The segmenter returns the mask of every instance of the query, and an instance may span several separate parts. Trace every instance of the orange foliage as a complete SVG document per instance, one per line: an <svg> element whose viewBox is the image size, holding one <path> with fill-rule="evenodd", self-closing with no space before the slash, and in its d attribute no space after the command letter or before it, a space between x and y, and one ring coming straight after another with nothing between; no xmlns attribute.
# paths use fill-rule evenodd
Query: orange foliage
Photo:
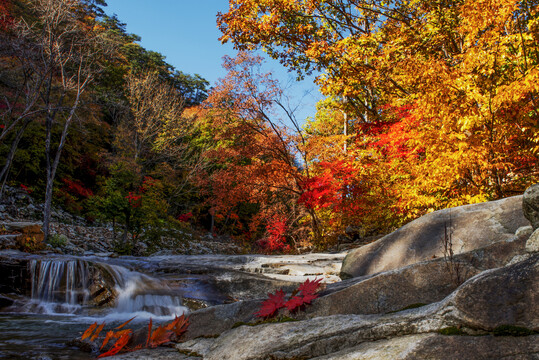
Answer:
<svg viewBox="0 0 539 360"><path fill-rule="evenodd" d="M135 318L132 318L114 329L118 331L108 331L99 350L101 350L106 346L111 339L116 339L115 343L105 352L99 355L98 358L109 357L124 351L135 351L144 348L153 348L180 338L185 332L189 325L188 318L183 315L179 317L176 316L174 320L168 324L161 325L152 331L152 318L149 322L147 342L144 344L131 344L131 348L127 347L132 337L133 330L129 329L120 330ZM95 322L82 334L81 341L90 338L91 343L95 341L104 327L106 323L100 324L99 328Z"/></svg>
<svg viewBox="0 0 539 360"><path fill-rule="evenodd" d="M292 137L285 127L279 126L271 119L274 104L278 99L281 91L276 82L267 74L256 73L256 69L260 64L261 59L241 52L238 57L225 59L225 68L229 71L227 76L213 89L200 114L200 126L207 132L211 146L204 153L207 162L214 165L206 167L200 174L199 180L207 196L212 212L221 228L228 228L229 232L247 238L265 228L269 229L268 238L272 238L271 232L272 226L267 219L279 218L286 224L298 215L286 208L301 192L300 185L301 175L296 165L291 141ZM279 243L274 249L286 249L281 233Z"/></svg>
<svg viewBox="0 0 539 360"><path fill-rule="evenodd" d="M261 3L254 0L231 0L228 12L218 16L223 41L231 41L241 50L261 48L288 67L302 73L317 69L323 72L316 80L332 102L307 124L310 174L305 179L306 190L299 199L308 207L316 208L326 229L341 228L349 224L368 224L372 227L394 226L435 209L499 198L520 193L539 178L536 168L539 149L538 113L539 79L539 56L535 49L539 46L538 3L520 0L470 0L441 2L424 0L405 2L394 0L379 2L365 1L274 0ZM346 112L354 135L342 134L342 112Z"/></svg>

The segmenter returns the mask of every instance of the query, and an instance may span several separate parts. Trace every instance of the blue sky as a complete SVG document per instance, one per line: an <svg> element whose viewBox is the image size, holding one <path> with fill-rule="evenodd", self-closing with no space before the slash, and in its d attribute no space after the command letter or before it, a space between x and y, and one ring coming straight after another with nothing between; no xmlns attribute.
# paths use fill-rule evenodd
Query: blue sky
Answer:
<svg viewBox="0 0 539 360"><path fill-rule="evenodd" d="M116 14L121 21L127 24L127 31L139 35L141 39L141 43L146 49L157 51L166 56L166 60L177 69L190 74L199 74L213 85L219 77L224 77L225 73L221 66L223 55L233 56L235 52L231 44L221 44L218 39L221 35L216 24L216 15L218 11L226 12L228 7L228 0L106 0L108 6L105 11L109 14ZM316 101L321 98L311 78L299 83L293 81L294 75L289 73L276 61L269 58L264 71L271 72L283 83L292 82L290 92L294 105L302 104L297 114L300 119L314 115ZM311 95L303 96L307 91L311 91Z"/></svg>

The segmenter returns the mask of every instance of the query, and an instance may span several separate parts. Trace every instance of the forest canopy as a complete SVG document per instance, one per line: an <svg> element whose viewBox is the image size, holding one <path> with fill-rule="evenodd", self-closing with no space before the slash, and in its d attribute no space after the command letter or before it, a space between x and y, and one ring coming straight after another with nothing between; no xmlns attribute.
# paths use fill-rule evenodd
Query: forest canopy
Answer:
<svg viewBox="0 0 539 360"><path fill-rule="evenodd" d="M0 0L0 185L20 186L44 203L44 227L49 223L51 206L59 206L92 222L111 222L125 231L119 244L129 253L142 240L149 252L158 250L171 229L208 231L228 236L254 251L282 251L334 245L338 240L381 234L429 212L447 207L492 200L522 193L529 184L537 182L539 59L539 2L510 0L389 0L229 0L229 11L216 15L223 42L232 42L239 54L223 59L227 75L212 86L199 74L189 75L165 62L165 55L143 48L117 17L107 15L104 0ZM298 119L285 103L286 91L271 75L261 71L260 49L300 76L317 72L316 82L324 96L313 118Z"/></svg>

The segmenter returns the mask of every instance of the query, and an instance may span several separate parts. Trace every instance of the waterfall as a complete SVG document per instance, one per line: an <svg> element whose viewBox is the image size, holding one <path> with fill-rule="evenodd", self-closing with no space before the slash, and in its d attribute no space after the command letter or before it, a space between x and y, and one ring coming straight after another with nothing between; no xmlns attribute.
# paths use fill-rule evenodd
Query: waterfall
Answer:
<svg viewBox="0 0 539 360"><path fill-rule="evenodd" d="M115 312L121 316L121 314L135 314L140 317L168 317L181 314L189 310L182 305L182 299L181 295L177 293L164 281L159 280L144 274L129 270L123 267L111 265L106 265L107 270L115 280L117 296Z"/></svg>
<svg viewBox="0 0 539 360"><path fill-rule="evenodd" d="M24 312L52 314L80 314L84 306L88 307L94 303L93 294L89 289L96 286L96 280L107 278L107 284L100 284L102 290L109 289L113 307L107 309L111 316L123 317L130 315L141 317L169 317L187 312L187 308L182 305L182 296L165 282L121 266L102 263L89 263L85 260L69 258L71 259L52 259L30 260L28 264L31 283L31 301L22 308ZM101 277L95 275L101 273Z"/></svg>
<svg viewBox="0 0 539 360"><path fill-rule="evenodd" d="M83 304L87 303L89 296L88 288L89 282L89 268L86 261L75 259L68 260L30 260L29 265L31 285L31 289L32 307L39 312L49 313L53 312L72 313L76 312Z"/></svg>

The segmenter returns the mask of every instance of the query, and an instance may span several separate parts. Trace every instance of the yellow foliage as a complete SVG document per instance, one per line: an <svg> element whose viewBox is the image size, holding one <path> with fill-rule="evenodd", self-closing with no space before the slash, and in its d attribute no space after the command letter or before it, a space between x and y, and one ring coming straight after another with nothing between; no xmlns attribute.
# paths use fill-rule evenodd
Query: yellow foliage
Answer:
<svg viewBox="0 0 539 360"><path fill-rule="evenodd" d="M402 222L434 209L489 200L520 193L539 177L535 169L538 149L539 44L538 5L536 1L508 0L439 0L339 1L304 0L299 2L276 0L264 2L264 14L257 13L254 0L233 0L228 13L219 16L223 39L232 41L240 48L261 47L284 64L301 72L317 67L323 73L316 79L323 93L336 99L349 98L347 106L337 103L321 108L317 117L306 125L308 140L306 145L311 161L346 161L360 171L362 184L369 184L370 189L363 198L391 196L391 201L373 202L373 222L392 215ZM343 136L343 110L348 115L354 136ZM384 124L402 124L375 133L364 126ZM349 144L347 153L342 152L345 140ZM409 107L405 115L397 113L404 107ZM271 17L271 31L262 25L269 22ZM335 218L335 214L324 214L323 218Z"/></svg>

